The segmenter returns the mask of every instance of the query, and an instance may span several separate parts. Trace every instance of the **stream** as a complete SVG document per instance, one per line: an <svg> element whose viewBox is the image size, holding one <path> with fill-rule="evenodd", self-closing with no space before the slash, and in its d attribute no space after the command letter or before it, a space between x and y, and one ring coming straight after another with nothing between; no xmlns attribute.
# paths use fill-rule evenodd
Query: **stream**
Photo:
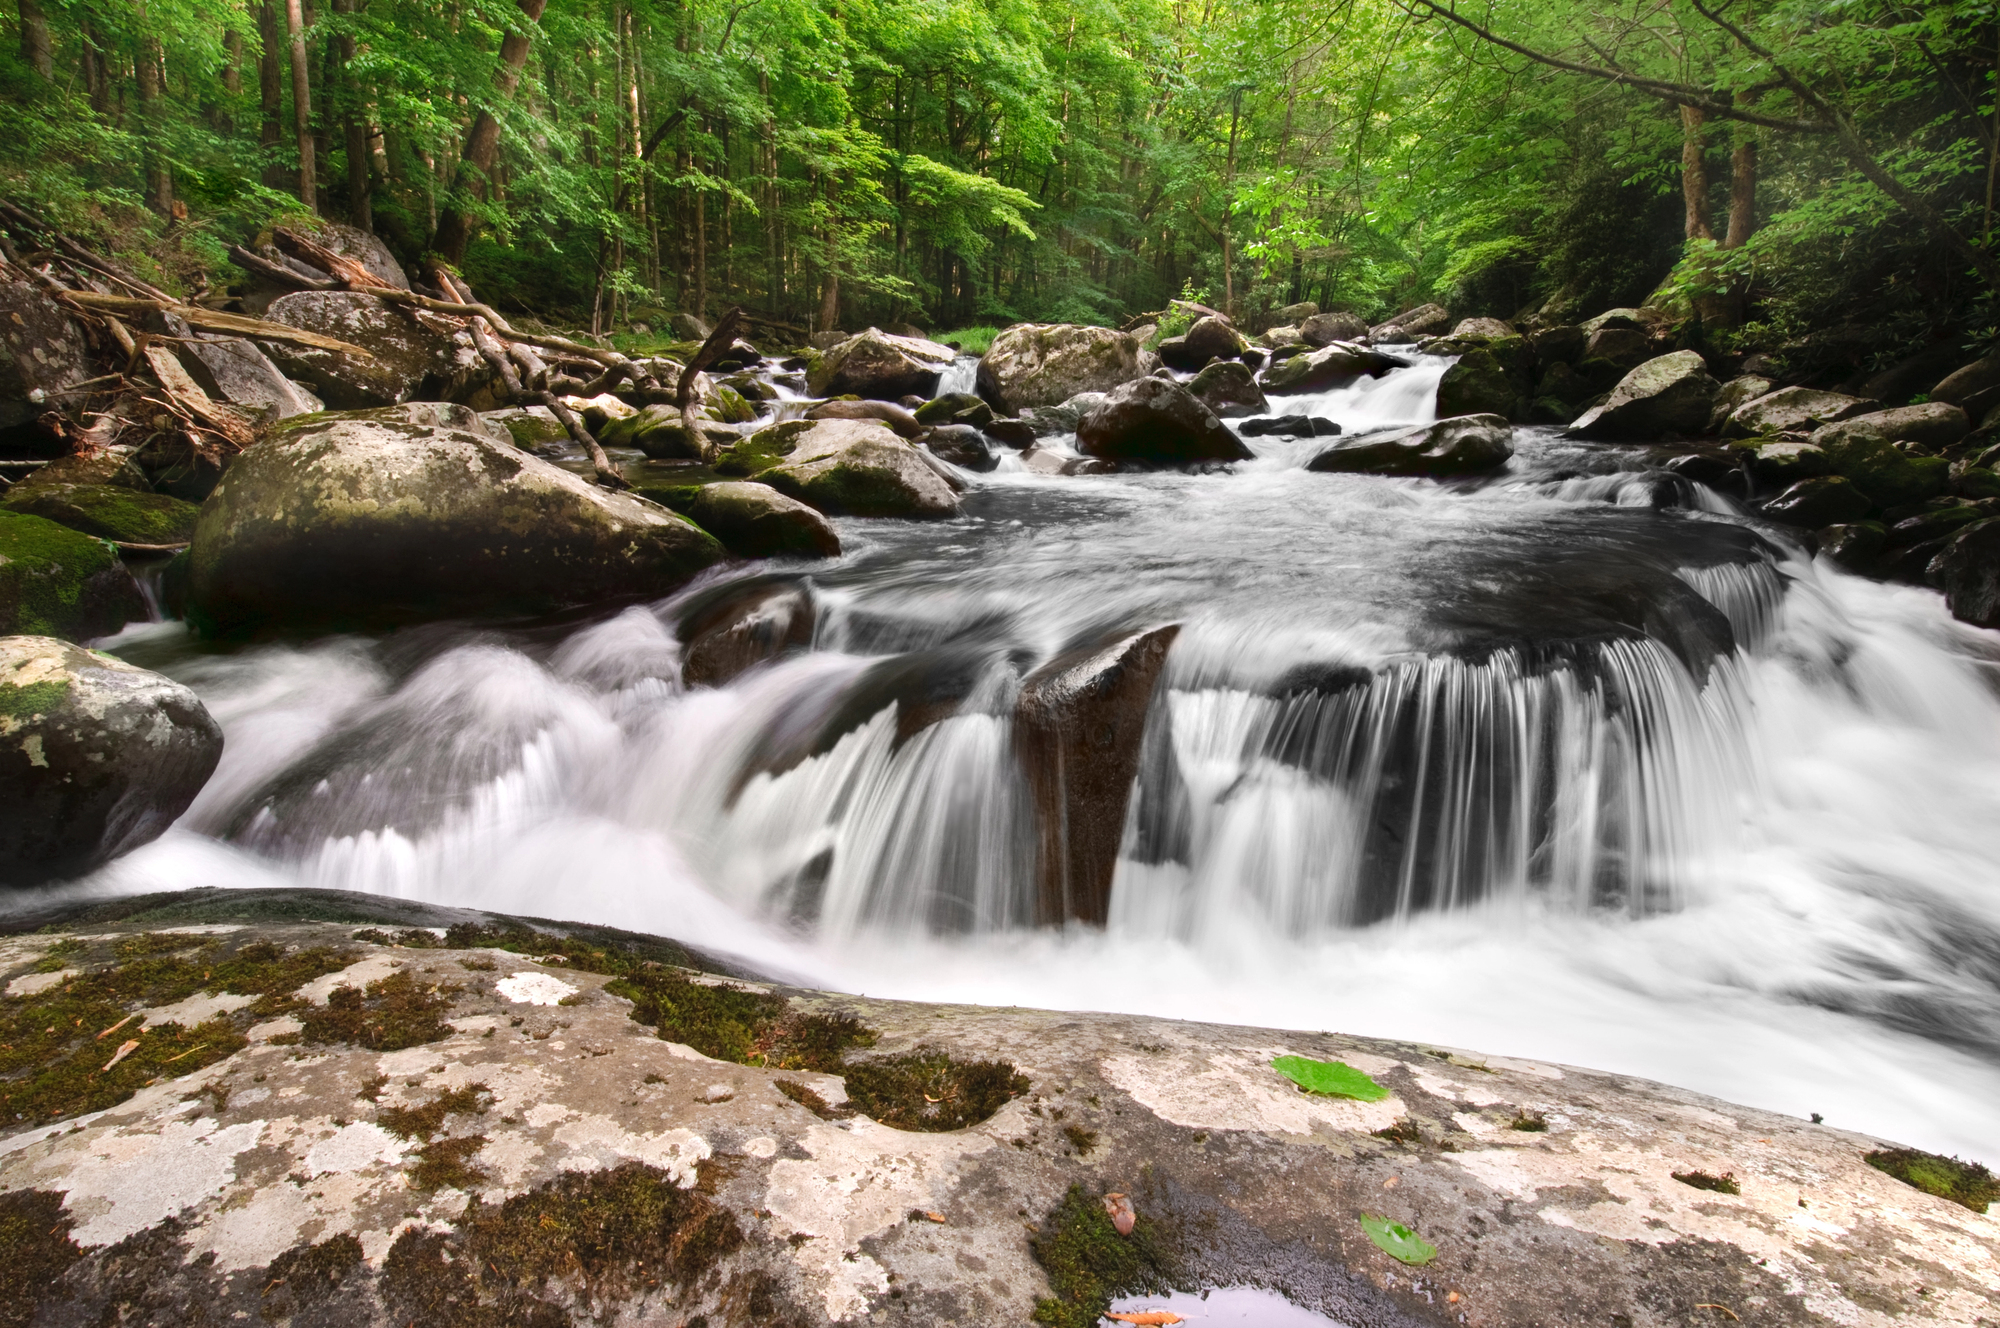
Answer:
<svg viewBox="0 0 2000 1328"><path fill-rule="evenodd" d="M1219 472L1054 477L1026 472L1013 454L968 482L962 517L946 522L838 520L846 555L832 563L724 568L668 601L554 622L434 624L385 635L218 647L169 622L131 627L102 646L193 686L227 734L222 767L175 829L67 894L273 884L339 888L662 933L810 985L906 999L1112 1010L1283 1028L1326 1029L1610 1069L1993 1163L2000 1100L2000 637L1953 622L1936 593L1848 577L1640 448L1570 442L1558 430L1523 428L1504 472L1449 482L1307 472L1324 439L1248 438L1256 459ZM1011 710L1024 672L1078 641L1180 623L1153 705L1105 928L1034 928L1034 807L1013 748ZM818 611L814 646L717 688L683 689L674 624L690 600L731 579L779 577L808 582ZM1365 428L1426 421L1445 360L1414 357L1382 379L1272 405ZM898 713L943 698L945 718L899 734Z"/></svg>

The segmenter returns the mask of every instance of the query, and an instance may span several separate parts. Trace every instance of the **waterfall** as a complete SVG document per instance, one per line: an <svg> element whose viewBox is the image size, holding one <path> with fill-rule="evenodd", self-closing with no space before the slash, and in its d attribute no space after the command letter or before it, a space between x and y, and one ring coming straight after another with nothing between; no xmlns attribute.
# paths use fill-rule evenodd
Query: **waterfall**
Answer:
<svg viewBox="0 0 2000 1328"><path fill-rule="evenodd" d="M976 377L979 357L961 354L943 371L937 391L937 396L952 393L973 393L976 389Z"/></svg>

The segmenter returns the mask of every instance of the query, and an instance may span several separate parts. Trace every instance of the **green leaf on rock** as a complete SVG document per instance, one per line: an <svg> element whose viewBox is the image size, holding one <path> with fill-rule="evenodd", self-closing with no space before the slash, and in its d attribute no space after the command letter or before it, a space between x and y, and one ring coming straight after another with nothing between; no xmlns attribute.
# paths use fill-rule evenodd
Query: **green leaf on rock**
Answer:
<svg viewBox="0 0 2000 1328"><path fill-rule="evenodd" d="M1436 1248L1424 1240L1411 1228L1376 1215L1362 1214L1359 1220L1367 1235L1378 1248L1404 1264L1419 1266L1427 1264L1436 1256Z"/></svg>
<svg viewBox="0 0 2000 1328"><path fill-rule="evenodd" d="M1327 1062L1296 1056L1281 1056L1272 1062L1274 1068L1308 1092L1348 1098L1368 1102L1381 1101L1389 1096L1389 1090L1362 1072L1342 1062Z"/></svg>

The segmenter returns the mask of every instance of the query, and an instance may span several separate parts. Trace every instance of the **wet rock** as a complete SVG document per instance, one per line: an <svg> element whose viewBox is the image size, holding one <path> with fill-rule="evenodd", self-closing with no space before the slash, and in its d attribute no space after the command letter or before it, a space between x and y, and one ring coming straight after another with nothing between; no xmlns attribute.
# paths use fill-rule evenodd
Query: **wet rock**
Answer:
<svg viewBox="0 0 2000 1328"><path fill-rule="evenodd" d="M1939 457L1912 457L1895 446L1879 429L1862 425L1859 419L1822 427L1810 435L1811 444L1823 450L1834 473L1846 477L1877 506L1885 508L1922 500L1943 493L1950 481L1950 463Z"/></svg>
<svg viewBox="0 0 2000 1328"><path fill-rule="evenodd" d="M66 412L73 404L59 394L63 389L99 376L83 335L64 310L36 285L29 281L0 282L0 386L0 449L44 456L64 450L62 440L39 425L40 418L51 411Z"/></svg>
<svg viewBox="0 0 2000 1328"><path fill-rule="evenodd" d="M1245 437L1276 435L1296 437L1337 436L1343 431L1338 423L1329 419L1295 414L1267 418L1246 420L1238 426L1239 433Z"/></svg>
<svg viewBox="0 0 2000 1328"><path fill-rule="evenodd" d="M1750 466L1757 478L1770 484L1787 485L1801 479L1826 475L1832 472L1832 461L1823 449L1809 443L1779 441L1761 444L1749 451Z"/></svg>
<svg viewBox="0 0 2000 1328"><path fill-rule="evenodd" d="M1886 531L1880 522L1860 521L1833 525L1819 530L1816 540L1818 553L1848 571L1858 575L1874 575L1886 541Z"/></svg>
<svg viewBox="0 0 2000 1328"><path fill-rule="evenodd" d="M814 405L804 416L810 420L844 419L849 420L875 420L886 424L904 439L917 439L926 433L927 425L908 409L894 402L875 400L849 401L831 400Z"/></svg>
<svg viewBox="0 0 2000 1328"><path fill-rule="evenodd" d="M1252 454L1212 411L1186 388L1170 380L1148 377L1118 387L1077 424L1077 451L1102 460L1174 466L1248 459Z"/></svg>
<svg viewBox="0 0 2000 1328"><path fill-rule="evenodd" d="M1911 450L1930 453L1939 452L1961 441L1970 431L1970 423L1964 411L1940 401L1871 412L1823 427L1823 433L1871 433L1890 443L1908 445Z"/></svg>
<svg viewBox="0 0 2000 1328"><path fill-rule="evenodd" d="M783 462L757 474L763 482L830 515L880 517L939 518L957 515L960 509L956 492L914 446L896 436L886 425L872 421L830 420L810 423L808 428L789 437Z"/></svg>
<svg viewBox="0 0 2000 1328"><path fill-rule="evenodd" d="M1843 476L1827 475L1797 481L1763 506L1762 514L1769 519L1800 527L1813 528L1856 522L1865 517L1875 506L1864 492Z"/></svg>
<svg viewBox="0 0 2000 1328"><path fill-rule="evenodd" d="M0 636L0 884L19 887L85 874L117 855L156 839L187 808L217 765L223 747L222 731L191 691L167 678L62 641L40 636Z"/></svg>
<svg viewBox="0 0 2000 1328"><path fill-rule="evenodd" d="M198 508L193 504L171 496L117 484L44 483L14 486L0 502L8 511L45 518L87 535L128 544L155 546L185 544L191 537Z"/></svg>
<svg viewBox="0 0 2000 1328"><path fill-rule="evenodd" d="M1275 363L1265 371L1262 381L1264 392L1272 395L1314 392L1333 388L1364 374L1378 377L1398 363L1382 353L1350 343L1334 342L1325 347Z"/></svg>
<svg viewBox="0 0 2000 1328"><path fill-rule="evenodd" d="M57 637L68 640L85 640L114 633L129 622L147 620L147 605L133 576L107 544L44 518L0 508L0 633Z"/></svg>
<svg viewBox="0 0 2000 1328"><path fill-rule="evenodd" d="M1378 344L1388 342L1399 343L1414 342L1425 337L1443 334L1452 324L1451 315L1443 306L1432 303L1407 311L1371 328L1368 334L1368 341Z"/></svg>
<svg viewBox="0 0 2000 1328"><path fill-rule="evenodd" d="M1734 411L1751 401L1767 395L1775 390L1775 385L1770 379L1754 375L1743 375L1722 384L1716 395L1705 433L1722 434L1729 417Z"/></svg>
<svg viewBox="0 0 2000 1328"><path fill-rule="evenodd" d="M496 426L524 450L536 451L553 446L559 449L571 440L566 429L549 407L537 405L525 407L515 407L479 413L490 434Z"/></svg>
<svg viewBox="0 0 2000 1328"><path fill-rule="evenodd" d="M1958 620L1986 628L2000 628L2000 519L1989 519L1968 525L1951 538L1927 566L1928 580L1944 592L1949 609Z"/></svg>
<svg viewBox="0 0 2000 1328"><path fill-rule="evenodd" d="M1665 462L1665 469L1695 482L1710 486L1740 485L1742 463L1739 458L1720 451L1703 450L1684 453Z"/></svg>
<svg viewBox="0 0 2000 1328"><path fill-rule="evenodd" d="M574 605L662 595L723 556L719 543L696 527L657 506L597 486L486 434L366 412L302 417L242 454L203 508L196 529L190 573L190 611L213 631L271 623L350 624L496 612L537 613Z"/></svg>
<svg viewBox="0 0 2000 1328"><path fill-rule="evenodd" d="M810 394L816 397L854 396L893 402L907 393L928 397L935 393L943 371L957 357L954 348L926 340L893 336L872 328L828 348L807 375Z"/></svg>
<svg viewBox="0 0 2000 1328"><path fill-rule="evenodd" d="M982 432L994 442L1016 450L1021 450L1033 446L1038 436L1033 424L1027 420L1015 419L995 419L980 427Z"/></svg>
<svg viewBox="0 0 2000 1328"><path fill-rule="evenodd" d="M932 454L949 463L974 472L991 471L997 467L998 461L981 431L969 425L947 424L930 429L921 444Z"/></svg>
<svg viewBox="0 0 2000 1328"><path fill-rule="evenodd" d="M683 681L689 686L723 687L754 665L810 648L816 624L816 609L808 588L796 581L754 581L725 583L691 601L675 629L683 645Z"/></svg>
<svg viewBox="0 0 2000 1328"><path fill-rule="evenodd" d="M341 353L275 342L261 343L269 356L287 375L304 383L331 408L345 410L396 404L416 398L466 400L491 381L491 370L473 347L469 335L441 316L395 307L363 292L297 292L273 301L265 316L273 322L334 337L367 350L373 358L364 360Z"/></svg>
<svg viewBox="0 0 2000 1328"><path fill-rule="evenodd" d="M1297 341L1315 348L1323 347L1336 342L1357 342L1368 334L1369 329L1364 319L1351 313L1341 312L1326 312L1301 320L1296 326L1296 335L1286 341ZM1274 348L1287 342L1266 342Z"/></svg>
<svg viewBox="0 0 2000 1328"><path fill-rule="evenodd" d="M1982 466L1967 462L1953 462L1949 474L1950 492L1958 496L1970 499L2000 498L2000 472L1988 466Z"/></svg>
<svg viewBox="0 0 2000 1328"><path fill-rule="evenodd" d="M1066 455L1055 450L1037 446L1023 453L1020 459L1024 469L1033 474L1072 476L1105 474L1114 472L1117 468L1113 463L1095 458Z"/></svg>
<svg viewBox="0 0 2000 1328"><path fill-rule="evenodd" d="M181 319L169 316L165 321L175 335L185 338L178 348L179 359L194 381L214 400L240 408L258 419L277 420L322 410L326 405L308 389L286 377L256 344L243 338L204 337L193 332Z"/></svg>
<svg viewBox="0 0 2000 1328"><path fill-rule="evenodd" d="M684 503L670 504L722 543L731 554L747 558L815 558L838 557L842 550L837 533L819 511L762 483L727 481L698 486Z"/></svg>
<svg viewBox="0 0 2000 1328"><path fill-rule="evenodd" d="M1649 357L1653 350L1651 338L1643 331L1634 328L1602 327L1589 334L1581 358L1587 360L1603 360L1624 369L1634 367Z"/></svg>
<svg viewBox="0 0 2000 1328"><path fill-rule="evenodd" d="M1728 416L1722 432L1728 437L1749 437L1792 431L1809 431L1821 425L1844 420L1879 409L1879 403L1804 387L1786 387L1757 397L1739 407Z"/></svg>
<svg viewBox="0 0 2000 1328"><path fill-rule="evenodd" d="M1514 414L1519 394L1511 377L1503 366L1486 350L1470 350L1444 372L1436 392L1436 413L1440 418L1466 415L1489 414L1510 417Z"/></svg>
<svg viewBox="0 0 2000 1328"><path fill-rule="evenodd" d="M1702 356L1692 351L1680 351L1646 361L1622 378L1604 405L1584 414L1573 427L1585 437L1625 440L1646 440L1668 435L1697 435L1705 430L1719 385L1707 372Z"/></svg>
<svg viewBox="0 0 2000 1328"><path fill-rule="evenodd" d="M1198 320L1190 327L1184 337L1188 364L1172 364L1162 353L1162 360L1177 368L1200 369L1212 361L1232 359L1241 352L1245 344L1242 338L1227 320L1209 315Z"/></svg>
<svg viewBox="0 0 2000 1328"><path fill-rule="evenodd" d="M1131 335L1101 328L1067 324L1019 324L1000 332L980 361L977 373L978 393L1003 415L1022 416L1027 409L1055 407L1084 392L1105 392L1142 375L1139 343Z"/></svg>
<svg viewBox="0 0 2000 1328"><path fill-rule="evenodd" d="M652 404L621 418L608 420L595 431L600 443L607 447L631 447L640 449L652 460L700 460L702 455L700 444L689 438L681 413L670 404ZM740 436L734 429L704 421L700 425L701 434L710 446L725 447L737 441Z"/></svg>
<svg viewBox="0 0 2000 1328"><path fill-rule="evenodd" d="M994 418L994 411L983 399L972 393L957 392L942 394L914 409L916 421L924 425L958 423L983 426Z"/></svg>
<svg viewBox="0 0 2000 1328"><path fill-rule="evenodd" d="M1504 417L1493 414L1480 414L1447 419L1396 434L1364 436L1323 450L1308 463L1307 469L1318 472L1365 473L1398 476L1438 476L1484 472L1505 465L1513 454L1512 427Z"/></svg>
<svg viewBox="0 0 2000 1328"><path fill-rule="evenodd" d="M1249 366L1236 360L1221 360L1207 366L1186 385L1189 391L1220 418L1231 418L1262 414L1269 410L1268 402L1259 388Z"/></svg>
<svg viewBox="0 0 2000 1328"><path fill-rule="evenodd" d="M1025 679L1015 710L1015 741L1038 815L1037 921L1045 926L1077 921L1100 926L1107 922L1112 881L1152 695L1180 626L1170 625L1070 650L1038 668Z"/></svg>

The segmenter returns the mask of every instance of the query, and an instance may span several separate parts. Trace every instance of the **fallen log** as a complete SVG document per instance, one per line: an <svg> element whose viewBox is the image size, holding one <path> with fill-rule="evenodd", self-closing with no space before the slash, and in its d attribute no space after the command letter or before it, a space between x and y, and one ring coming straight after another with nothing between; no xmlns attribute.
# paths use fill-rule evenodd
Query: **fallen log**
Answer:
<svg viewBox="0 0 2000 1328"><path fill-rule="evenodd" d="M743 318L742 306L734 306L724 314L700 348L681 371L675 394L675 404L680 414L687 439L696 443L702 460L706 462L714 461L716 449L701 429L694 413L692 395L695 379L720 357L734 342Z"/></svg>
<svg viewBox="0 0 2000 1328"><path fill-rule="evenodd" d="M157 312L174 314L198 330L221 332L261 340L282 342L341 353L372 361L374 357L364 348L319 334L251 317L182 304L168 299L145 299L100 294L95 292L71 290L65 293L80 306L109 314L121 313L131 315Z"/></svg>
<svg viewBox="0 0 2000 1328"><path fill-rule="evenodd" d="M242 269L271 283L296 291L328 291L341 288L334 280L316 280L251 252L240 245L233 245L227 250L232 263Z"/></svg>
<svg viewBox="0 0 2000 1328"><path fill-rule="evenodd" d="M289 256L328 272L336 282L351 290L373 290L396 289L392 284L376 276L360 264L300 234L278 227L273 230L274 244Z"/></svg>

